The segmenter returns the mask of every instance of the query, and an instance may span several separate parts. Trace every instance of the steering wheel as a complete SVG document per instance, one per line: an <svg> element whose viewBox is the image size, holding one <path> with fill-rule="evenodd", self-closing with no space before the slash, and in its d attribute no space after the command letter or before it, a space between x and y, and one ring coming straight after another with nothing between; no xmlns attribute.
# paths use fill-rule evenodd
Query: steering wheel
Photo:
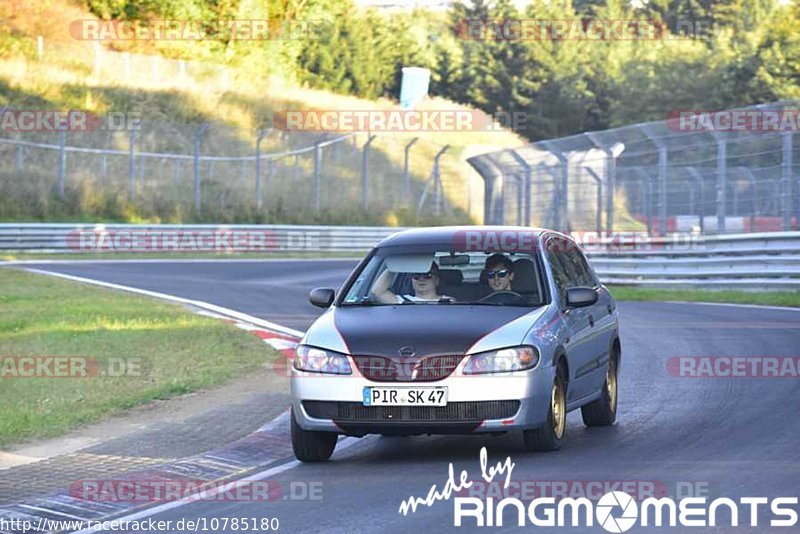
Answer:
<svg viewBox="0 0 800 534"><path fill-rule="evenodd" d="M500 303L523 299L522 295L516 292L508 290L502 290L491 293L476 302L496 302Z"/></svg>

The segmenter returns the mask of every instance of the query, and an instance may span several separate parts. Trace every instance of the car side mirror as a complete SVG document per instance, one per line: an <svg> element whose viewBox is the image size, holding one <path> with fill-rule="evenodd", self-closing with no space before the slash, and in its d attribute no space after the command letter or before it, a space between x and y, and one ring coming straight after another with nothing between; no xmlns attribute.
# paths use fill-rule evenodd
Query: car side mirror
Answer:
<svg viewBox="0 0 800 534"><path fill-rule="evenodd" d="M309 295L309 301L312 305L323 308L328 308L332 303L335 297L335 292L333 289L325 288L314 288Z"/></svg>
<svg viewBox="0 0 800 534"><path fill-rule="evenodd" d="M590 306L596 303L598 299L598 294L593 288L583 287L575 287L567 290L566 297L566 306L572 308L577 308Z"/></svg>

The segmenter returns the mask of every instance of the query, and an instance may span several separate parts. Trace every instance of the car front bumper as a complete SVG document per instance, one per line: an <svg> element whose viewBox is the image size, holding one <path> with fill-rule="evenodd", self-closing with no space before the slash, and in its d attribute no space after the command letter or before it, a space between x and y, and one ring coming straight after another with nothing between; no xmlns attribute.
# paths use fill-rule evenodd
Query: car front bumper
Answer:
<svg viewBox="0 0 800 534"><path fill-rule="evenodd" d="M546 423L553 380L553 367L540 364L537 368L521 372L474 375L463 375L457 370L445 379L426 382L377 382L366 379L356 371L351 375L329 375L299 372L293 369L291 383L293 412L300 427L306 430L334 432L353 435L362 435L370 433L389 434L436 434L498 432L536 428ZM413 407L407 410L391 407L367 410L363 408L363 388L368 386L389 387L448 387L448 407ZM503 417L483 419L480 414L497 413L506 410ZM519 401L518 409L508 411L509 404L501 401ZM327 413L328 417L320 417L319 413ZM336 404L345 403L337 410Z"/></svg>

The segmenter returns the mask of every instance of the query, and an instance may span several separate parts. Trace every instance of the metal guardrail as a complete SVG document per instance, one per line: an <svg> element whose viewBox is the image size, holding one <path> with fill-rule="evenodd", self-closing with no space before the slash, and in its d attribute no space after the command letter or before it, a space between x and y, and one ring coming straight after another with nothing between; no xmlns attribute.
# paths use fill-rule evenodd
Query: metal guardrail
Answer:
<svg viewBox="0 0 800 534"><path fill-rule="evenodd" d="M733 288L748 289L787 289L800 290L800 231L710 236L692 236L687 242L681 239L655 238L626 243L607 241L586 243L584 247L603 283L656 287ZM402 229L390 227L267 225L166 225L8 223L0 225L0 252L57 253L123 252L135 242L136 236L155 237L155 241L147 241L144 248L132 252L203 252L200 240L218 236L223 247L232 245L232 252L308 251L312 252L341 251L363 252L380 240ZM178 240L188 237L182 244L187 246L180 250Z"/></svg>

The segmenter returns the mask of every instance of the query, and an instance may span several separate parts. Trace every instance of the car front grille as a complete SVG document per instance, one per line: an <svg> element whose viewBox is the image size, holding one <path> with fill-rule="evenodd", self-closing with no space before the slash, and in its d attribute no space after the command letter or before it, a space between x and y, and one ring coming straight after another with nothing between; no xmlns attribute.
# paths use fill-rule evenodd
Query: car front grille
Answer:
<svg viewBox="0 0 800 534"><path fill-rule="evenodd" d="M352 356L357 367L364 377L370 380L380 382L424 382L440 380L450 375L455 369L464 357L464 355L442 355L438 356L428 356L420 358L392 358L380 356Z"/></svg>
<svg viewBox="0 0 800 534"><path fill-rule="evenodd" d="M337 422L347 423L358 422L479 422L489 419L504 419L514 417L520 408L520 400L503 400L497 401L452 402L444 406L366 406L357 402L303 401L303 407L311 418L332 419Z"/></svg>

